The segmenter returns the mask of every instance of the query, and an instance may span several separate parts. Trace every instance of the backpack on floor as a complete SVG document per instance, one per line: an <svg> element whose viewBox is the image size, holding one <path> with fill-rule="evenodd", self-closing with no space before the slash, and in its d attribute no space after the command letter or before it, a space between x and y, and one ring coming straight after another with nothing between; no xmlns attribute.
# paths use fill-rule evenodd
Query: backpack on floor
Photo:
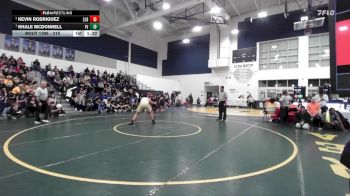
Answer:
<svg viewBox="0 0 350 196"><path fill-rule="evenodd" d="M343 118L345 117L338 111L336 111L340 118L345 128L345 129L349 129L350 127L350 125L347 118Z"/></svg>

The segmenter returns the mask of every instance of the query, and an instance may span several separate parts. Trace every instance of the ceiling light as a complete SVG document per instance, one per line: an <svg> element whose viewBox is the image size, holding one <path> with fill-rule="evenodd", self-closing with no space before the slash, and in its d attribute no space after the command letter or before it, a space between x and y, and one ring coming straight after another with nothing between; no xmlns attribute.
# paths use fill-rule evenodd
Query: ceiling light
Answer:
<svg viewBox="0 0 350 196"><path fill-rule="evenodd" d="M221 12L221 8L216 6L212 8L211 7L210 13L213 14L217 14Z"/></svg>
<svg viewBox="0 0 350 196"><path fill-rule="evenodd" d="M274 45L270 47L273 49L277 49L277 47L278 46Z"/></svg>
<svg viewBox="0 0 350 196"><path fill-rule="evenodd" d="M199 32L203 29L202 28L201 26L197 26L193 27L192 31L195 32Z"/></svg>
<svg viewBox="0 0 350 196"><path fill-rule="evenodd" d="M347 31L348 30L348 26L340 26L339 29L339 31Z"/></svg>
<svg viewBox="0 0 350 196"><path fill-rule="evenodd" d="M263 11L261 12L259 12L258 15L259 18L262 18L267 16L267 12Z"/></svg>
<svg viewBox="0 0 350 196"><path fill-rule="evenodd" d="M302 16L301 19L301 21L307 21L309 19L308 16Z"/></svg>
<svg viewBox="0 0 350 196"><path fill-rule="evenodd" d="M308 85L311 87L313 87L313 84Z"/></svg>
<svg viewBox="0 0 350 196"><path fill-rule="evenodd" d="M238 29L233 29L231 32L231 34L236 35L240 32L239 31Z"/></svg>
<svg viewBox="0 0 350 196"><path fill-rule="evenodd" d="M153 24L153 27L157 30L161 30L163 26L161 22L157 21L156 20Z"/></svg>
<svg viewBox="0 0 350 196"><path fill-rule="evenodd" d="M190 42L190 41L187 37L185 40L184 38L182 42L185 44L191 43Z"/></svg>
<svg viewBox="0 0 350 196"><path fill-rule="evenodd" d="M113 0L103 0L106 2L111 2Z"/></svg>
<svg viewBox="0 0 350 196"><path fill-rule="evenodd" d="M165 3L164 2L162 6L163 10L168 10L170 8L170 4L166 2Z"/></svg>

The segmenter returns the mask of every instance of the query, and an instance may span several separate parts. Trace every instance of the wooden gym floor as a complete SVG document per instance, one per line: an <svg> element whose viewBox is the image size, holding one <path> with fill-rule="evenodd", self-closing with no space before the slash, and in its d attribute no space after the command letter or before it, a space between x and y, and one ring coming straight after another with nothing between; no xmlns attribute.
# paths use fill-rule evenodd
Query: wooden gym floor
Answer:
<svg viewBox="0 0 350 196"><path fill-rule="evenodd" d="M226 122L217 122L212 110L204 113L195 112L180 108L157 114L157 124L152 126L148 116L142 115L134 127L126 124L131 117L130 113L107 115L85 114L78 116L55 119L49 124L34 127L32 119L26 119L15 121L0 121L0 140L3 145L3 151L0 155L0 196L109 196L130 195L192 196L260 195L277 196L315 195L345 196L349 191L349 173L338 161L343 146L350 137L348 132L308 131L297 130L291 126L263 122L262 117L240 116L229 116Z"/></svg>

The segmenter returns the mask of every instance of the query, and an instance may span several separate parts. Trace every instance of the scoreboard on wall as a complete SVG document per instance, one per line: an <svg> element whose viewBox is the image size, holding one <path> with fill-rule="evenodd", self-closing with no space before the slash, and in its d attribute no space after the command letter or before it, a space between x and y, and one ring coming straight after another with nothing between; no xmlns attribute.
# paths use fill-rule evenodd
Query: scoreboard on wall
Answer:
<svg viewBox="0 0 350 196"><path fill-rule="evenodd" d="M12 36L15 37L100 37L100 18L98 10L43 10L12 10Z"/></svg>

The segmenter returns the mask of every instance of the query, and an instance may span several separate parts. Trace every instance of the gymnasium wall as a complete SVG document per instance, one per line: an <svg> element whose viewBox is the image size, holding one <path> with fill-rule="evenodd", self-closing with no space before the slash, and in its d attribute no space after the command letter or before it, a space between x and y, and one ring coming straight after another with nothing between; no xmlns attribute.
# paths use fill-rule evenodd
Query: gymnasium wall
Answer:
<svg viewBox="0 0 350 196"><path fill-rule="evenodd" d="M167 59L163 60L162 73L163 76L176 75L198 74L203 73L209 73L212 71L208 67L210 35L203 35L205 36L192 37L190 43L186 44L182 43L182 40L173 41L168 43L167 52Z"/></svg>
<svg viewBox="0 0 350 196"><path fill-rule="evenodd" d="M145 84L155 90L157 90L165 92L179 91L180 90L179 81L174 80L170 79L163 78L157 77L147 76L139 74L137 74L136 77L137 81L138 81Z"/></svg>
<svg viewBox="0 0 350 196"><path fill-rule="evenodd" d="M158 54L157 52L146 48L132 43L131 46L131 63L138 64L148 67L157 69L157 62Z"/></svg>
<svg viewBox="0 0 350 196"><path fill-rule="evenodd" d="M128 62L117 60L110 58L104 57L97 55L79 51L77 49L75 52L75 61L71 61L61 60L53 58L44 57L36 55L27 54L19 52L15 52L4 50L4 45L5 35L0 33L0 49L1 53L5 53L17 57L21 56L23 58L27 65L31 65L31 64L35 59L39 59L39 60L43 66L49 63L53 66L57 66L65 69L72 64L76 71L80 71L88 67L94 66L101 71L108 70L111 72L118 72L120 71L127 72L131 75L142 74L150 76L161 76L160 70L158 69L151 68L132 63L128 64ZM22 49L20 44L20 46L20 52Z"/></svg>

